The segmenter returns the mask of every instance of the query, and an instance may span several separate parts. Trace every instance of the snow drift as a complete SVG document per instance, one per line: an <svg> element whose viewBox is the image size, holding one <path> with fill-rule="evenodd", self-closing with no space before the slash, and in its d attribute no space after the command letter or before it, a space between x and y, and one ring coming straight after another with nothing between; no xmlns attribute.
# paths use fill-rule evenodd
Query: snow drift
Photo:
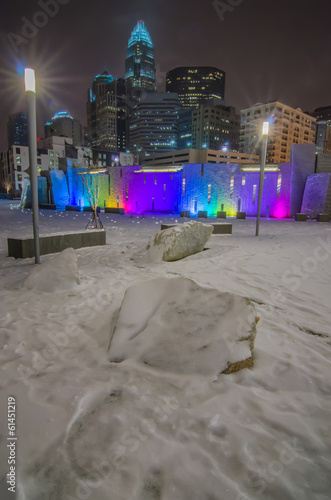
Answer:
<svg viewBox="0 0 331 500"><path fill-rule="evenodd" d="M79 283L77 256L75 250L69 247L50 260L33 268L29 274L24 280L22 285L24 289L50 293L60 291L69 290Z"/></svg>

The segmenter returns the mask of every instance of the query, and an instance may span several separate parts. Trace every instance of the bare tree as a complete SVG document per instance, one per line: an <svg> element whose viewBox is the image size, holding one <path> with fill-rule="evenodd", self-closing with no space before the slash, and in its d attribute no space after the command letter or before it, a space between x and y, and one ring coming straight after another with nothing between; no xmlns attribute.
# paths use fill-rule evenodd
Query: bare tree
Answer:
<svg viewBox="0 0 331 500"><path fill-rule="evenodd" d="M96 166L92 166L87 168L86 170L79 173L81 177L85 191L86 191L89 201L91 207L93 212L93 217L91 221L89 221L88 225L93 224L95 229L103 227L101 220L98 213L98 205L101 193L101 175L107 172L106 168L105 170Z"/></svg>
<svg viewBox="0 0 331 500"><path fill-rule="evenodd" d="M9 175L7 175L2 179L1 183L5 190L8 195L11 189L12 189L12 185L11 180Z"/></svg>

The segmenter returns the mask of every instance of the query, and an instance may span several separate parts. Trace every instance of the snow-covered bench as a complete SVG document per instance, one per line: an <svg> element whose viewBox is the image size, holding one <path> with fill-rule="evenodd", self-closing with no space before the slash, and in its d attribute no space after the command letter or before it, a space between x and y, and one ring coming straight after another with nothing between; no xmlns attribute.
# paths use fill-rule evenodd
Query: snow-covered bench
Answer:
<svg viewBox="0 0 331 500"><path fill-rule="evenodd" d="M43 255L60 252L65 249L70 247L76 249L84 247L98 246L106 244L106 232L102 230L89 230L81 232L76 232L60 233L44 235L39 237L40 255ZM31 237L25 237L21 238L7 238L8 252L8 256L16 258L29 258L34 257L34 239Z"/></svg>
<svg viewBox="0 0 331 500"><path fill-rule="evenodd" d="M232 234L232 224L230 223L213 223L210 225L212 225L214 229L213 234ZM178 224L161 224L161 230L170 229L168 228L174 227Z"/></svg>

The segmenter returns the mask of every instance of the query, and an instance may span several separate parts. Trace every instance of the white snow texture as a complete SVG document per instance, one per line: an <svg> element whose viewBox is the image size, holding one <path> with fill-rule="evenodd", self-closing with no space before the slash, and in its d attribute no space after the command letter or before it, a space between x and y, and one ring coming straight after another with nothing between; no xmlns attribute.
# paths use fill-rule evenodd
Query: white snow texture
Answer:
<svg viewBox="0 0 331 500"><path fill-rule="evenodd" d="M146 248L152 261L164 260L165 261L174 261L179 260L202 251L206 242L208 241L213 231L213 226L194 221L192 221L170 228L166 229L155 235Z"/></svg>

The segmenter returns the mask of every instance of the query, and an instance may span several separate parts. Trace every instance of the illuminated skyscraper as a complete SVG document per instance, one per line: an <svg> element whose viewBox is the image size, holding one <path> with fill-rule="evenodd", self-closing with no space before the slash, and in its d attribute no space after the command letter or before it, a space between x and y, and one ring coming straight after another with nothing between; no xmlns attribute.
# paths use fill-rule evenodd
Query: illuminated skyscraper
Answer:
<svg viewBox="0 0 331 500"><path fill-rule="evenodd" d="M17 145L28 146L28 134L27 117L23 112L19 112L9 116L7 124L8 140L8 148L11 148L12 145Z"/></svg>
<svg viewBox="0 0 331 500"><path fill-rule="evenodd" d="M91 87L88 92L87 112L88 134L92 148L106 149L119 152L126 151L127 115L126 94L126 87L124 79L114 79L106 70L95 78Z"/></svg>
<svg viewBox="0 0 331 500"><path fill-rule="evenodd" d="M76 146L82 145L82 131L81 126L79 121L73 118L68 111L59 111L53 116L51 120L47 121L45 125L45 137L58 136L71 138L73 141L73 145Z"/></svg>
<svg viewBox="0 0 331 500"><path fill-rule="evenodd" d="M126 81L133 94L139 95L143 89L150 91L156 91L156 73L154 55L154 47L149 33L143 21L138 21L138 22L131 34L128 45L126 64Z"/></svg>
<svg viewBox="0 0 331 500"><path fill-rule="evenodd" d="M225 82L225 72L213 66L208 66L204 67L178 67L168 72L166 76L166 91L177 93L183 109L198 108L201 103L206 103L211 100L214 104L224 104Z"/></svg>

